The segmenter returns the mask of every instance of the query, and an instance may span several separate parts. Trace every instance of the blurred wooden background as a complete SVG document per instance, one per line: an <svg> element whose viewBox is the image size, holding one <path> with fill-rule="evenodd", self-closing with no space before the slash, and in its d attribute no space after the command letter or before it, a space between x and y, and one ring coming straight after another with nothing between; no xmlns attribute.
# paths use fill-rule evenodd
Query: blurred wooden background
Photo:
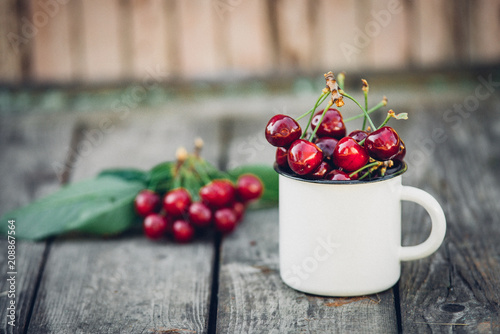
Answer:
<svg viewBox="0 0 500 334"><path fill-rule="evenodd" d="M497 64L500 62L500 0L388 0L358 0L354 1L332 0L196 0L1 0L0 5L0 82L6 84L93 83L147 80L155 72L164 78L187 79L221 79L272 75L276 73L311 73L322 72L326 69L341 70L394 70L442 68Z"/></svg>

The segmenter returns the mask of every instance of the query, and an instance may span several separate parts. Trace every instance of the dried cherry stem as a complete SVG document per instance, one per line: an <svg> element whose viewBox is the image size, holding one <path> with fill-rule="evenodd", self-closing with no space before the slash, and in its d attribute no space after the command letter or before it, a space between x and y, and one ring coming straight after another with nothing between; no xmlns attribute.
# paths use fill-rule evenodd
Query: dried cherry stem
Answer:
<svg viewBox="0 0 500 334"><path fill-rule="evenodd" d="M303 117L309 114L310 114L310 116L307 124L301 135L300 139L304 138L311 123L314 115L314 113L318 106L321 105L328 96L329 92L324 90L316 102L315 106L306 113L302 115L298 118L295 120L299 120Z"/></svg>
<svg viewBox="0 0 500 334"><path fill-rule="evenodd" d="M365 117L367 118L370 125L374 130L376 128L373 123L367 111L368 110L365 110L357 100L348 94L343 91L340 91L341 95L342 95L350 99L358 105L363 112Z"/></svg>
<svg viewBox="0 0 500 334"><path fill-rule="evenodd" d="M384 162L376 161L365 165L357 170L349 174L349 177L353 177L356 174L368 168L374 167L374 166L378 167L384 164L382 163Z"/></svg>
<svg viewBox="0 0 500 334"><path fill-rule="evenodd" d="M375 106L368 110L367 113L370 114L379 109L382 107L387 105L387 99L384 98L384 99ZM346 122L354 120L365 116L365 114L363 113L343 120Z"/></svg>
<svg viewBox="0 0 500 334"><path fill-rule="evenodd" d="M333 104L333 100L330 100L327 105L323 111L323 112L319 121L318 124L312 133L309 139L311 142L316 134L316 133L320 126L319 126L322 122L325 115L328 110Z"/></svg>

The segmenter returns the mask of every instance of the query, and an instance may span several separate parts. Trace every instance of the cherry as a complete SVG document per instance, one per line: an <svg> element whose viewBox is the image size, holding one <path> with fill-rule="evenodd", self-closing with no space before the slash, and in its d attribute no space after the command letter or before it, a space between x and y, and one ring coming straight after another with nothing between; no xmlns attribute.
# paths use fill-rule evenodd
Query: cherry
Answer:
<svg viewBox="0 0 500 334"><path fill-rule="evenodd" d="M242 220L246 209L245 204L241 202L235 201L231 208L234 212L236 214L237 222L238 223Z"/></svg>
<svg viewBox="0 0 500 334"><path fill-rule="evenodd" d="M403 161L404 158L406 154L406 147L403 141L404 140L400 140L400 145L399 152L391 159L396 160Z"/></svg>
<svg viewBox="0 0 500 334"><path fill-rule="evenodd" d="M146 236L151 239L156 240L162 237L165 233L167 231L168 225L166 218L158 214L153 213L146 216L143 222L143 229Z"/></svg>
<svg viewBox="0 0 500 334"><path fill-rule="evenodd" d="M330 159L332 155L336 145L337 145L338 141L337 139L330 137L321 137L316 140L315 143L323 152L324 157Z"/></svg>
<svg viewBox="0 0 500 334"><path fill-rule="evenodd" d="M220 208L225 206L233 201L235 197L235 190L233 184L228 180L215 180L201 188L199 193L202 200L211 207L216 208Z"/></svg>
<svg viewBox="0 0 500 334"><path fill-rule="evenodd" d="M300 138L302 131L299 124L292 118L288 116L281 114L277 114L271 118L266 127L265 134L267 140L272 146L282 147L290 145L294 141Z"/></svg>
<svg viewBox="0 0 500 334"><path fill-rule="evenodd" d="M275 160L279 167L284 168L288 168L288 161L287 159L288 151L286 148L282 147L278 147L276 151Z"/></svg>
<svg viewBox="0 0 500 334"><path fill-rule="evenodd" d="M174 239L178 242L182 243L186 243L192 240L194 236L195 230L193 226L188 222L188 221L180 219L182 220L177 220L173 223L172 230Z"/></svg>
<svg viewBox="0 0 500 334"><path fill-rule="evenodd" d="M236 213L232 209L228 208L223 208L218 210L214 214L214 220L216 229L220 232L225 233L229 233L233 231L236 227L238 219Z"/></svg>
<svg viewBox="0 0 500 334"><path fill-rule="evenodd" d="M329 108L326 112L322 121L315 135L319 137L325 136L332 137L338 139L343 138L346 134L346 129L343 120L342 116L338 110L333 108ZM322 115L323 109L315 114L312 120L311 125L314 130L317 127Z"/></svg>
<svg viewBox="0 0 500 334"><path fill-rule="evenodd" d="M369 134L365 131L361 130L353 130L348 136L356 140L358 143L365 139L368 135Z"/></svg>
<svg viewBox="0 0 500 334"><path fill-rule="evenodd" d="M189 220L192 224L198 227L205 227L210 225L212 221L212 212L209 207L204 204L200 202L195 202L190 205L188 210Z"/></svg>
<svg viewBox="0 0 500 334"><path fill-rule="evenodd" d="M296 173L300 175L305 175L310 173L316 169L320 164L323 158L323 154L320 148L313 143L302 139L300 139L293 142L288 151L288 159L289 167Z"/></svg>
<svg viewBox="0 0 500 334"><path fill-rule="evenodd" d="M137 213L142 216L146 216L151 213L158 212L161 207L161 203L160 198L153 190L146 189L139 192L134 201L134 206Z"/></svg>
<svg viewBox="0 0 500 334"><path fill-rule="evenodd" d="M325 161L322 161L318 167L310 174L307 176L313 179L323 179L328 172L330 172L331 168L329 164Z"/></svg>
<svg viewBox="0 0 500 334"><path fill-rule="evenodd" d="M257 199L262 195L263 191L263 185L260 179L255 176L250 174L246 174L239 177L236 184L236 189L238 197L244 202L246 202Z"/></svg>
<svg viewBox="0 0 500 334"><path fill-rule="evenodd" d="M191 197L189 193L186 189L182 188L178 188L168 192L165 196L163 202L163 206L167 214L177 217L186 214L191 203Z"/></svg>
<svg viewBox="0 0 500 334"><path fill-rule="evenodd" d="M364 166L369 160L369 156L365 148L359 145L356 140L350 137L345 137L340 140L335 148L333 155L333 161L336 166L339 167L348 172L352 172Z"/></svg>
<svg viewBox="0 0 500 334"><path fill-rule="evenodd" d="M328 173L325 177L326 180L330 180L341 181L351 180L351 178L348 174L343 171L336 169Z"/></svg>
<svg viewBox="0 0 500 334"><path fill-rule="evenodd" d="M384 126L368 135L365 141L364 146L371 157L377 160L382 160L380 161L388 160L397 155L400 150L400 140L399 136L396 131L392 127Z"/></svg>

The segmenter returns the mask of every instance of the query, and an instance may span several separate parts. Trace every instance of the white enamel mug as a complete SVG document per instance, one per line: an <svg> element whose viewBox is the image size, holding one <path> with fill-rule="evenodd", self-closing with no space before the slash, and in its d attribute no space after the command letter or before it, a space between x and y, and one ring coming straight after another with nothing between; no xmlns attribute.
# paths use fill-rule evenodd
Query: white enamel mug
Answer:
<svg viewBox="0 0 500 334"><path fill-rule="evenodd" d="M400 262L420 259L428 256L437 250L444 239L446 228L446 222L444 213L438 202L428 193L416 188L402 185L402 178L401 174L389 176L377 181L319 181L305 180L286 173L275 167L279 174L279 240L280 274L283 281L292 288L307 293L325 296L353 296L377 293L392 287L399 279L401 271ZM414 202L424 207L430 215L432 223L432 229L428 239L419 245L403 247L401 243L401 200Z"/></svg>

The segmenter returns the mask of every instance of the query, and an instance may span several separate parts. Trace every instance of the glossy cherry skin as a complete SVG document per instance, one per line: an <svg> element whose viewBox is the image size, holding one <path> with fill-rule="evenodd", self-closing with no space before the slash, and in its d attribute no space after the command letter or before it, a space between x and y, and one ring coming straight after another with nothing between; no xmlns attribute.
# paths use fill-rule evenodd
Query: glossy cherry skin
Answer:
<svg viewBox="0 0 500 334"><path fill-rule="evenodd" d="M182 220L177 220L173 223L172 228L172 233L175 240L180 243L186 243L192 240L194 236L195 232L194 228L188 221L184 220L180 219Z"/></svg>
<svg viewBox="0 0 500 334"><path fill-rule="evenodd" d="M238 198L244 202L248 202L260 198L263 192L263 184L259 178L251 174L246 174L239 177L236 184L236 191Z"/></svg>
<svg viewBox="0 0 500 334"><path fill-rule="evenodd" d="M368 135L369 134L365 131L361 130L353 130L348 136L356 140L358 143L365 139Z"/></svg>
<svg viewBox="0 0 500 334"><path fill-rule="evenodd" d="M335 148L333 155L333 161L336 166L341 168L345 171L349 172L353 172L367 164L369 160L369 156L365 148L359 145L356 140L350 137L345 137L340 140Z"/></svg>
<svg viewBox="0 0 500 334"><path fill-rule="evenodd" d="M350 176L346 172L336 169L328 173L325 177L326 180L345 181L351 180Z"/></svg>
<svg viewBox="0 0 500 334"><path fill-rule="evenodd" d="M199 202L195 202L190 205L188 212L189 221L194 225L198 227L205 227L210 225L212 221L212 212L208 206L203 203Z"/></svg>
<svg viewBox="0 0 500 334"><path fill-rule="evenodd" d="M278 147L276 151L275 158L276 162L280 168L288 168L288 162L287 158L288 154L288 150L286 148L282 147Z"/></svg>
<svg viewBox="0 0 500 334"><path fill-rule="evenodd" d="M168 192L165 196L163 202L163 207L168 215L176 217L186 214L191 203L191 197L189 193L186 189L182 188L178 188Z"/></svg>
<svg viewBox="0 0 500 334"><path fill-rule="evenodd" d="M199 193L202 200L205 203L210 207L215 208L220 208L226 206L234 200L236 192L234 187L232 183L228 180L223 179L221 180L215 180L201 188Z"/></svg>
<svg viewBox="0 0 500 334"><path fill-rule="evenodd" d="M139 192L134 201L134 205L136 212L140 215L145 217L149 214L154 213L159 211L161 207L161 200L158 194L151 190L146 189Z"/></svg>
<svg viewBox="0 0 500 334"><path fill-rule="evenodd" d="M152 240L156 240L161 238L166 232L168 228L168 223L165 217L158 214L153 213L146 216L143 222L143 230L145 235Z"/></svg>
<svg viewBox="0 0 500 334"><path fill-rule="evenodd" d="M321 137L325 136L332 137L338 139L343 138L346 134L346 130L344 122L342 117L340 113L337 109L331 108L325 113L323 120L320 124L315 136ZM319 110L314 116L311 123L312 128L315 129L318 125L322 115L323 110Z"/></svg>
<svg viewBox="0 0 500 334"><path fill-rule="evenodd" d="M323 179L326 175L331 169L330 165L325 161L322 161L318 167L312 173L307 175L308 178L315 179Z"/></svg>
<svg viewBox="0 0 500 334"><path fill-rule="evenodd" d="M266 127L265 134L267 140L271 145L279 147L285 147L289 146L292 142L300 138L302 131L299 124L292 118L286 115L279 114L272 117L268 123Z"/></svg>
<svg viewBox="0 0 500 334"><path fill-rule="evenodd" d="M219 232L226 233L230 233L236 228L238 220L237 214L230 208L223 208L214 212L214 219L215 227Z"/></svg>
<svg viewBox="0 0 500 334"><path fill-rule="evenodd" d="M299 139L292 143L288 151L288 163L291 170L297 174L301 175L305 175L310 173L316 169L321 163L323 158L323 154L320 148L313 143L303 139Z"/></svg>
<svg viewBox="0 0 500 334"><path fill-rule="evenodd" d="M381 161L388 160L397 155L400 149L400 140L399 136L396 131L392 127L385 126L369 134L366 139L364 145L369 155L373 158Z"/></svg>
<svg viewBox="0 0 500 334"><path fill-rule="evenodd" d="M338 140L332 137L319 137L315 142L315 143L322 151L325 159L326 158L331 158L331 157L336 146L338 142Z"/></svg>
<svg viewBox="0 0 500 334"><path fill-rule="evenodd" d="M399 152L391 159L396 160L403 161L406 154L406 146L402 139L401 141L400 139L400 147Z"/></svg>
<svg viewBox="0 0 500 334"><path fill-rule="evenodd" d="M243 219L246 208L245 204L241 202L237 201L235 201L231 207L230 207L236 215L237 220L237 224L238 223Z"/></svg>

